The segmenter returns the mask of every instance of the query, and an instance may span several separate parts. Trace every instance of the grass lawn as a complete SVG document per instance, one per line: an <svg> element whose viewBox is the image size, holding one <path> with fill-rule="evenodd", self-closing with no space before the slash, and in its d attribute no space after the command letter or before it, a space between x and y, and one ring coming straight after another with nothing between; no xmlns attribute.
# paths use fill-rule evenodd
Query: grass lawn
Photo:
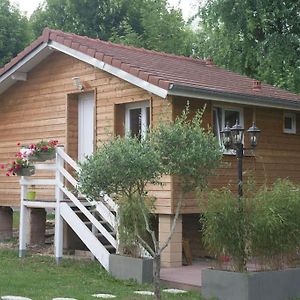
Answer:
<svg viewBox="0 0 300 300"><path fill-rule="evenodd" d="M0 252L0 296L9 295L29 297L35 300L51 300L56 297L66 297L75 298L79 300L94 300L99 298L92 297L91 294L108 293L116 295L118 299L128 300L153 299L153 296L146 296L134 295L132 291L139 290L150 290L153 288L148 285L140 285L131 281L120 281L111 277L102 269L98 263L94 262L80 261L67 259L63 260L61 264L57 265L54 258L45 256L35 255L29 255L25 258L19 259L15 250L10 250L2 249ZM191 299L203 300L197 292L188 292L190 293L179 295L175 295L163 293L162 299Z"/></svg>

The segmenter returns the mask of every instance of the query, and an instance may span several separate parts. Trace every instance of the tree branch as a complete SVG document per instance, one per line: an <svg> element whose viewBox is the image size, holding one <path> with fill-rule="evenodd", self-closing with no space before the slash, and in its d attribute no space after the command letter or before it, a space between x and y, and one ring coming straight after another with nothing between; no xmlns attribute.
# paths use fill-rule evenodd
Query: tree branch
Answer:
<svg viewBox="0 0 300 300"><path fill-rule="evenodd" d="M159 253L160 254L161 254L163 250L167 247L174 233L176 225L179 215L182 205L183 201L183 197L184 193L181 189L180 196L180 198L178 203L177 206L175 214L171 228L170 232L167 239L160 248Z"/></svg>
<svg viewBox="0 0 300 300"><path fill-rule="evenodd" d="M153 250L143 238L138 234L137 233L137 237L139 241L142 245L150 254L154 259L155 256L155 252Z"/></svg>

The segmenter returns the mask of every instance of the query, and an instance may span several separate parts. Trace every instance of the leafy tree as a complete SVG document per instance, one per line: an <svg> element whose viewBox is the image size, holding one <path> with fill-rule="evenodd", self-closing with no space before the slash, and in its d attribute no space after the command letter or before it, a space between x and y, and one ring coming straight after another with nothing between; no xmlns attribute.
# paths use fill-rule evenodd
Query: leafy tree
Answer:
<svg viewBox="0 0 300 300"><path fill-rule="evenodd" d="M25 47L30 41L32 37L30 32L29 25L27 18L21 14L18 8L10 4L9 0L0 0L0 68L6 63L10 61L10 59L17 55L20 51L24 49Z"/></svg>
<svg viewBox="0 0 300 300"><path fill-rule="evenodd" d="M208 0L207 4L200 11L201 20L198 32L198 47L196 51L198 55L206 57L213 57L216 64L241 73L296 92L300 93L300 17L299 15L300 5L299 1L293 0L288 1L272 0L259 0L255 1L251 0Z"/></svg>
<svg viewBox="0 0 300 300"><path fill-rule="evenodd" d="M149 134L147 140L139 142L136 138L116 138L100 148L97 152L81 165L81 171L79 175L81 186L81 192L93 198L97 197L103 191L119 199L121 215L125 204L127 224L121 221L122 231L136 237L139 243L150 253L154 260L154 283L156 299L160 299L160 274L161 254L169 243L174 232L181 208L187 194L201 188L205 187L207 177L212 174L212 170L218 166L221 158L221 153L217 142L212 133L204 130L201 126L202 112L198 112L192 121L188 120L188 109L172 123L161 123ZM169 175L178 177L180 193L172 226L169 235L165 241L159 241L151 226L150 215L154 213L152 206L153 202L146 191L147 183L159 184L159 178L163 175ZM145 230L148 235L145 239Z"/></svg>
<svg viewBox="0 0 300 300"><path fill-rule="evenodd" d="M41 33L44 27L48 27L91 37L106 40L110 37L112 29L118 25L122 18L124 8L124 4L119 0L71 0L45 0L44 3L35 10L30 19L35 36L39 36Z"/></svg>
<svg viewBox="0 0 300 300"><path fill-rule="evenodd" d="M135 0L135 11L129 15L132 16L125 19L114 32L111 40L120 43L142 47L148 49L181 55L191 55L193 50L195 35L191 28L187 25L183 19L181 10L177 9L170 9L166 0L154 1L156 0Z"/></svg>
<svg viewBox="0 0 300 300"><path fill-rule="evenodd" d="M108 40L149 49L179 54L190 55L192 52L192 42L193 33L185 23L180 10L169 9L166 0L77 0L45 0L44 4L39 7L33 14L30 19L35 36L39 36L44 27L48 27L104 40Z"/></svg>

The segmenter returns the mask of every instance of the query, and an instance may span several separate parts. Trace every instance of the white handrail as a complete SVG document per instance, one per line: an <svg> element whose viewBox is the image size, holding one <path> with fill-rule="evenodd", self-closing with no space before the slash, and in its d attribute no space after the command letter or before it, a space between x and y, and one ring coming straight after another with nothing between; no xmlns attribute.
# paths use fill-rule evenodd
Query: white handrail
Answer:
<svg viewBox="0 0 300 300"><path fill-rule="evenodd" d="M82 204L80 200L79 200L69 191L64 187L61 184L59 187L64 194L76 205L85 216L99 231L111 244L112 245L116 248L116 240L96 218L90 213L86 207Z"/></svg>
<svg viewBox="0 0 300 300"><path fill-rule="evenodd" d="M79 172L79 168L75 161L66 153L65 153L61 147L57 147L57 154L61 156L70 166L74 168L76 172Z"/></svg>

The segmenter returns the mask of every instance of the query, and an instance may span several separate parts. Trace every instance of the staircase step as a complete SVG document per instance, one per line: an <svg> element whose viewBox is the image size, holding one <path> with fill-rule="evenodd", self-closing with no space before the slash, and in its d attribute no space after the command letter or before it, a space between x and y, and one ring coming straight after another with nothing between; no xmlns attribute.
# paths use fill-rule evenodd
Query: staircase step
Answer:
<svg viewBox="0 0 300 300"><path fill-rule="evenodd" d="M103 237L103 234L99 232L95 233L95 236L99 238L99 237ZM112 236L116 236L116 233L114 232L109 232Z"/></svg>

